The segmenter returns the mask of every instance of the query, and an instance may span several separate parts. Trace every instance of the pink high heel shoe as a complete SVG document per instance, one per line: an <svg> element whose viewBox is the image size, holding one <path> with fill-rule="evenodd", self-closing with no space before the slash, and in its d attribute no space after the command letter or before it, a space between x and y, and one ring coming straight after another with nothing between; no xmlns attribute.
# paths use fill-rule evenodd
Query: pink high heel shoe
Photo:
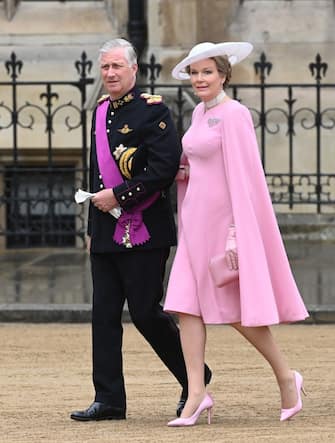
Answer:
<svg viewBox="0 0 335 443"><path fill-rule="evenodd" d="M208 418L208 424L212 423L211 422L211 418L212 410L214 403L212 397L208 394L207 393L197 409L192 416L185 418L178 418L168 422L168 426L173 427L177 427L190 426L195 425L199 417L204 410L207 410Z"/></svg>
<svg viewBox="0 0 335 443"><path fill-rule="evenodd" d="M284 421L289 419L291 418L299 412L302 408L301 392L303 392L305 396L306 395L307 395L304 389L303 384L303 378L299 372L295 371L294 370L295 381L298 399L296 404L293 408L285 409L281 409L281 412L280 421Z"/></svg>

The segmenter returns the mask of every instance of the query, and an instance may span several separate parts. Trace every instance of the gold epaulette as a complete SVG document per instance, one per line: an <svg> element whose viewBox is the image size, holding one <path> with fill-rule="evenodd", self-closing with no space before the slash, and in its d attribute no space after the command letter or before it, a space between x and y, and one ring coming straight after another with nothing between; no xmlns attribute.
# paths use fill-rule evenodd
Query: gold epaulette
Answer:
<svg viewBox="0 0 335 443"><path fill-rule="evenodd" d="M97 101L98 104L100 104L106 100L110 97L109 94L103 94Z"/></svg>
<svg viewBox="0 0 335 443"><path fill-rule="evenodd" d="M154 95L146 93L143 93L139 96L142 98L146 100L147 104L151 105L154 104L158 104L162 103L162 96L160 95Z"/></svg>

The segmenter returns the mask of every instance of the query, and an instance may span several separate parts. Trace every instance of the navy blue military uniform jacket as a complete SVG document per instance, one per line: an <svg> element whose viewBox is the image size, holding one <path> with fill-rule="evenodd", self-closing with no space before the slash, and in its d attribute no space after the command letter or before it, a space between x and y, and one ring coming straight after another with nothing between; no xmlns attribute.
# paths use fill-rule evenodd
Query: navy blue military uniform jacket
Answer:
<svg viewBox="0 0 335 443"><path fill-rule="evenodd" d="M136 87L119 100L111 101L108 108L106 126L111 151L120 169L124 182L112 189L121 207L126 210L135 207L159 190L160 196L151 206L143 211L143 220L150 235L150 239L145 243L129 249L113 241L113 236L117 220L111 214L100 211L91 202L89 210L88 233L91 237L91 252L97 253L166 247L176 244L176 232L169 191L171 185L178 170L181 151L180 143L169 111L165 104L161 102L160 96L152 96L148 94L143 94ZM96 109L93 114L91 136L90 171L90 192L97 192L104 188L97 162L95 132ZM107 95L100 100L109 100Z"/></svg>

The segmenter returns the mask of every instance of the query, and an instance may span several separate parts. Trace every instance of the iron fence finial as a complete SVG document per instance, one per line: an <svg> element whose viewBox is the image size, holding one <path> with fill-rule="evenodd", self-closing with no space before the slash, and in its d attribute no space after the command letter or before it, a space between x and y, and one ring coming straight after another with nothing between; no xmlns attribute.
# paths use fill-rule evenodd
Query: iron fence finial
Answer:
<svg viewBox="0 0 335 443"><path fill-rule="evenodd" d="M271 62L267 61L265 52L262 52L260 57L260 61L254 63L254 67L255 71L256 74L260 73L260 78L262 83L264 83L265 79L265 73L269 76L273 66Z"/></svg>
<svg viewBox="0 0 335 443"><path fill-rule="evenodd" d="M14 82L21 72L22 66L23 68L23 63L22 61L17 59L16 54L12 51L10 58L10 60L5 61L5 66L8 74L8 76L9 74Z"/></svg>
<svg viewBox="0 0 335 443"><path fill-rule="evenodd" d="M91 72L92 66L93 66L92 61L87 59L87 55L85 51L83 51L81 55L81 59L76 61L74 64L77 71L80 76L81 79L86 79L88 73L89 74Z"/></svg>
<svg viewBox="0 0 335 443"><path fill-rule="evenodd" d="M322 62L322 59L319 53L318 53L315 58L316 62L314 63L310 63L309 65L309 69L311 73L311 74L314 78L314 74L316 80L319 81L325 76L328 68L328 64L324 62Z"/></svg>
<svg viewBox="0 0 335 443"><path fill-rule="evenodd" d="M141 74L147 77L149 73L149 78L150 82L154 82L159 76L162 68L162 66L160 63L156 63L156 58L154 54L151 54L150 59L150 63L141 63L140 62L139 67Z"/></svg>

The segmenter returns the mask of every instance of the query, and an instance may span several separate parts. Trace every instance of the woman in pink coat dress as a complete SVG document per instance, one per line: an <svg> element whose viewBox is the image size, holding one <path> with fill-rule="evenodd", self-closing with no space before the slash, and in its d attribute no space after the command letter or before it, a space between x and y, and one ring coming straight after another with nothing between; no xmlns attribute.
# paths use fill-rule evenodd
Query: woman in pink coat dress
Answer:
<svg viewBox="0 0 335 443"><path fill-rule="evenodd" d="M179 241L170 276L164 310L178 314L183 349L188 375L189 395L180 417L168 423L169 426L187 426L195 424L201 413L207 409L209 423L213 402L204 385L204 361L206 337L206 324L231 324L262 354L272 367L280 390L281 400L280 421L290 418L302 409L301 394L303 387L303 377L296 371L291 370L272 336L269 325L299 321L305 319L308 315L292 275L273 209L261 163L251 115L246 107L226 95L225 91L231 76L231 65L239 62L252 52L252 44L244 42L216 43L200 43L174 68L172 75L177 79L190 79L194 91L201 100L193 112L192 123L182 140L183 152L180 170L176 178L178 186L178 221ZM221 255L232 272L238 268L238 278L223 286L217 286L209 269L210 260Z"/></svg>

